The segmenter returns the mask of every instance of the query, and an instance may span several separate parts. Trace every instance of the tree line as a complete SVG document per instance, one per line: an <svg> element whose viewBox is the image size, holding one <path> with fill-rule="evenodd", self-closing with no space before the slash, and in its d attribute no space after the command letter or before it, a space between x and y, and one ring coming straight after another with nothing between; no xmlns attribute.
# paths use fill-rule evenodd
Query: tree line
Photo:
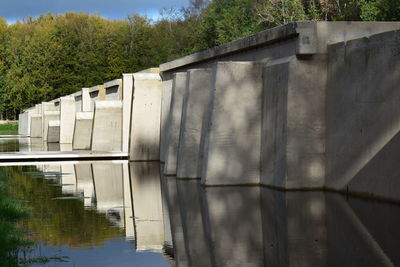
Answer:
<svg viewBox="0 0 400 267"><path fill-rule="evenodd" d="M20 111L42 101L46 101L75 92L81 88L93 86L120 77L122 73L136 72L205 49L247 36L266 29L298 20L357 21L394 21L400 19L400 1L396 0L209 0L190 0L188 5L179 9L167 8L161 9L158 19L154 20L140 14L133 14L122 20L108 20L96 15L69 12L61 15L45 14L35 18L30 17L9 26L4 18L0 18L0 118L15 118Z"/></svg>

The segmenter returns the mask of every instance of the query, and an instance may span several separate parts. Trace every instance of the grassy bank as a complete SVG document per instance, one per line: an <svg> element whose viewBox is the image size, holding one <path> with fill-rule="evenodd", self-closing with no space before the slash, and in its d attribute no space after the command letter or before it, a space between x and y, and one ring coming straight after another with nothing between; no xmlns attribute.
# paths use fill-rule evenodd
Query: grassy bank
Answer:
<svg viewBox="0 0 400 267"><path fill-rule="evenodd" d="M18 133L18 123L9 123L5 124L0 124L0 135L17 135Z"/></svg>

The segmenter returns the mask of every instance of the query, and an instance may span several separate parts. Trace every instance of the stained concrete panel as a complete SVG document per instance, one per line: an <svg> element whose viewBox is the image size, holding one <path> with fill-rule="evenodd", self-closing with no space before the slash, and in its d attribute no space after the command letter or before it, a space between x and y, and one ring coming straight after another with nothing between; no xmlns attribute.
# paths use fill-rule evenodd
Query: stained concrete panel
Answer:
<svg viewBox="0 0 400 267"><path fill-rule="evenodd" d="M54 120L59 120L60 118L60 112L58 111L45 111L43 114L43 124L45 128L43 131L43 141L47 141L48 133L48 131L49 121Z"/></svg>
<svg viewBox="0 0 400 267"><path fill-rule="evenodd" d="M327 67L325 58L316 57L306 60L301 60L295 57L290 57L270 62L264 68L263 126L262 161L262 184L293 189L298 188L314 188L323 187L325 180L325 111L326 73Z"/></svg>
<svg viewBox="0 0 400 267"><path fill-rule="evenodd" d="M48 123L48 131L47 142L50 143L59 143L60 137L60 121L58 120L50 120Z"/></svg>
<svg viewBox="0 0 400 267"><path fill-rule="evenodd" d="M160 143L161 109L161 79L158 73L133 73L134 83L134 94L132 106L132 110L131 133L129 157L131 161L155 160L159 160L160 156Z"/></svg>
<svg viewBox="0 0 400 267"><path fill-rule="evenodd" d="M202 169L202 154L203 150L201 137L206 135L204 134L206 124L209 96L212 86L212 69L196 69L187 71L187 81L186 90L183 103L180 133L180 139L178 147L177 174L177 178L200 178Z"/></svg>
<svg viewBox="0 0 400 267"><path fill-rule="evenodd" d="M167 131L166 136L167 143L166 144L166 156L165 161L164 174L169 175L176 175L177 167L177 158L179 142L179 138L181 123L182 111L183 99L185 92L186 87L187 73L175 73L173 80L171 100L171 105L166 127Z"/></svg>
<svg viewBox="0 0 400 267"><path fill-rule="evenodd" d="M129 142L130 138L131 120L132 111L133 91L133 74L123 74L122 87L123 109L123 128L122 126L123 131L122 135L123 135L122 141L123 143L122 148L122 152L129 152Z"/></svg>
<svg viewBox="0 0 400 267"><path fill-rule="evenodd" d="M73 139L73 143L72 145L74 150L90 150L91 146L92 131L93 123L93 112L77 112L76 115L74 133Z"/></svg>
<svg viewBox="0 0 400 267"><path fill-rule="evenodd" d="M160 146L160 160L161 162L165 162L167 147L168 146L167 139L168 128L169 122L168 123L169 117L171 104L172 88L173 80L171 79L169 80L163 80L162 83L162 97L161 124Z"/></svg>
<svg viewBox="0 0 400 267"><path fill-rule="evenodd" d="M72 144L75 124L76 108L75 98L73 97L61 97L60 100L60 143L63 144Z"/></svg>
<svg viewBox="0 0 400 267"><path fill-rule="evenodd" d="M96 101L94 114L92 136L92 140L91 149L94 151L122 151L122 101L116 101L108 100L106 101Z"/></svg>
<svg viewBox="0 0 400 267"><path fill-rule="evenodd" d="M33 114L31 117L31 130L30 134L31 138L42 138L42 133L43 135L42 128L42 115L40 114Z"/></svg>
<svg viewBox="0 0 400 267"><path fill-rule="evenodd" d="M133 208L135 216L136 243L137 245L136 249L139 251L146 250L150 250L158 252L162 251L164 240L164 233L163 216L161 190L160 179L160 166L158 162L130 162L131 183L131 187L133 199Z"/></svg>
<svg viewBox="0 0 400 267"><path fill-rule="evenodd" d="M202 171L202 183L208 185L251 184L260 184L261 129L262 101L262 64L251 62L221 62L216 64L215 68L214 85L210 93L210 102L208 108L208 119L207 129L205 133L203 166Z"/></svg>

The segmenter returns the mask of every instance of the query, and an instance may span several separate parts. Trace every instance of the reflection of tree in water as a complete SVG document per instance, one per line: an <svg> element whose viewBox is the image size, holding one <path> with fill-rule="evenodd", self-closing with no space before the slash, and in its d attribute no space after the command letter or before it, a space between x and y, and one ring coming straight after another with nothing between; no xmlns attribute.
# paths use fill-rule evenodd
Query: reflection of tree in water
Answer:
<svg viewBox="0 0 400 267"><path fill-rule="evenodd" d="M9 183L13 185L12 194L17 198L24 201L25 205L29 210L29 218L21 222L20 226L25 229L34 233L30 236L35 241L42 241L51 246L60 245L66 245L74 247L92 247L102 245L107 239L122 236L123 234L120 229L114 227L104 214L100 214L93 210L85 209L82 201L77 199L57 200L52 199L62 195L62 187L48 186L54 182L51 180L38 178L29 174L24 174L24 172L33 172L38 170L28 167L4 167L0 169L0 175L10 178Z"/></svg>

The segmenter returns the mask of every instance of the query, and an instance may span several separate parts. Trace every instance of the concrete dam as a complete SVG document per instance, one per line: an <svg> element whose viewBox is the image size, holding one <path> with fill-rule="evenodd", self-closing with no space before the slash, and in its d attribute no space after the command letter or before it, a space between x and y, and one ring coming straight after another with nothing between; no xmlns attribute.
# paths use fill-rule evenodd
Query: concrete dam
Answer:
<svg viewBox="0 0 400 267"><path fill-rule="evenodd" d="M400 200L400 180L397 175L400 169L396 163L400 148L399 132L400 128L400 22L296 22L258 33L254 35L184 57L141 72L125 74L119 79L89 88L83 88L75 93L47 102L39 103L19 115L19 135L30 136L31 142L39 142L48 152L27 151L16 153L3 153L0 160L30 160L59 158L65 159L128 158L131 162L158 161L162 163L163 178L196 179L204 186L260 185L283 190L333 190L396 201ZM57 146L62 152L51 151L51 146Z"/></svg>

